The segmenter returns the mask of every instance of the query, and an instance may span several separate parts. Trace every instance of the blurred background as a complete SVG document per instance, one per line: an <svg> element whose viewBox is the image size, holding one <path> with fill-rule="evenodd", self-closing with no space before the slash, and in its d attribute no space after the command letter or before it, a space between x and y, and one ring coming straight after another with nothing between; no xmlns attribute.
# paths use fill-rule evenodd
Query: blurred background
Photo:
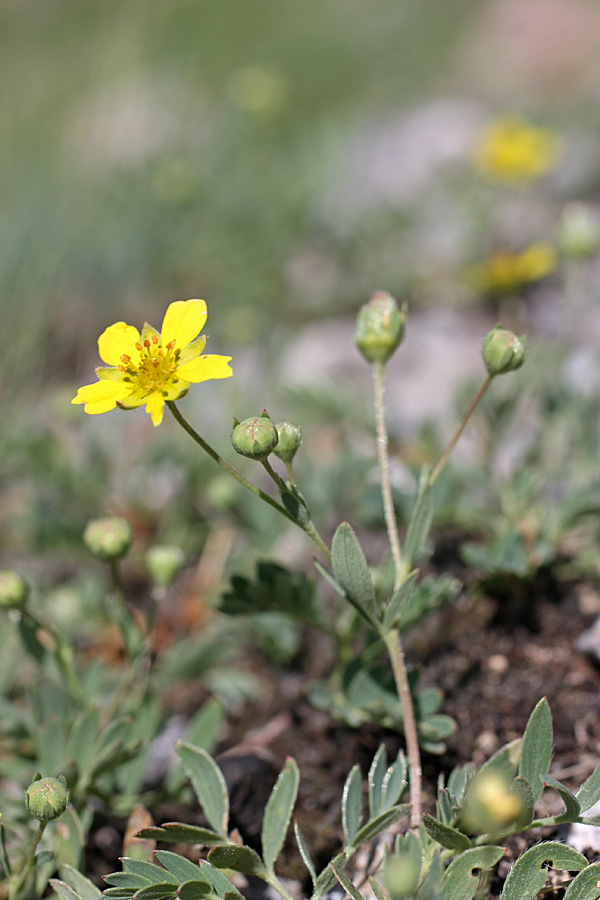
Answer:
<svg viewBox="0 0 600 900"><path fill-rule="evenodd" d="M105 0L91 4L62 0L1 0L0 300L2 307L0 396L2 503L0 534L9 559L31 547L68 546L92 514L137 511L141 529L163 529L175 540L179 521L230 502L229 490L168 420L157 433L142 411L89 418L69 402L78 386L94 380L97 335L114 320L159 325L170 301L202 296L209 305L209 352L232 354L235 376L228 382L211 382L190 393L183 411L226 456L231 417L255 414L266 405L276 420L296 417L305 423L310 462L310 420L320 425L312 458L338 463L350 439L332 428L350 413L367 433L371 415L356 399L369 396L369 372L352 347L352 324L358 306L380 287L411 304L407 343L391 375L390 420L406 442L427 418L453 417L455 392L466 377L478 375L480 338L500 315L508 326L552 337L565 319L552 266L505 289L467 277L472 268L498 250L519 252L533 242L554 245L561 209L568 200L595 202L599 178L600 6L593 0L422 0L418 3L383 0L252 0ZM485 124L509 113L554 133L561 147L556 161L536 184L499 185L477 173L472 150ZM173 496L186 497L187 511L168 505ZM260 535L259 514L244 513ZM600 330L596 322L586 329L589 340ZM314 505L322 496L316 479Z"/></svg>

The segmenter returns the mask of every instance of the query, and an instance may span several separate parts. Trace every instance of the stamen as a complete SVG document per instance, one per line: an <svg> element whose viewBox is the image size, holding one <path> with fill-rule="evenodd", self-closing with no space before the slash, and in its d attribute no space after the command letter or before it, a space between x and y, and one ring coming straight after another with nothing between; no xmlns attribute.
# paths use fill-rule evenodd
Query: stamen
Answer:
<svg viewBox="0 0 600 900"><path fill-rule="evenodd" d="M158 358L153 358L152 361L152 363L155 368L159 366L160 362Z"/></svg>
<svg viewBox="0 0 600 900"><path fill-rule="evenodd" d="M164 356L164 352L162 348L160 348L157 350L157 354L160 356Z"/></svg>
<svg viewBox="0 0 600 900"><path fill-rule="evenodd" d="M169 348L169 350L174 348L176 344L176 340L174 339L173 338L166 346L168 350Z"/></svg>
<svg viewBox="0 0 600 900"><path fill-rule="evenodd" d="M137 342L136 341L135 346L138 351L142 351L142 345L140 342Z"/></svg>
<svg viewBox="0 0 600 900"><path fill-rule="evenodd" d="M152 334L152 335L151 339L153 344L158 344L158 338L156 334Z"/></svg>
<svg viewBox="0 0 600 900"><path fill-rule="evenodd" d="M147 339L144 340L144 345L146 349L149 349L151 345L149 340Z"/></svg>
<svg viewBox="0 0 600 900"><path fill-rule="evenodd" d="M125 373L127 372L127 369L125 365L120 364L117 368L122 372Z"/></svg>
<svg viewBox="0 0 600 900"><path fill-rule="evenodd" d="M120 358L123 363L126 364L130 362L131 361L131 357L127 354L122 354Z"/></svg>

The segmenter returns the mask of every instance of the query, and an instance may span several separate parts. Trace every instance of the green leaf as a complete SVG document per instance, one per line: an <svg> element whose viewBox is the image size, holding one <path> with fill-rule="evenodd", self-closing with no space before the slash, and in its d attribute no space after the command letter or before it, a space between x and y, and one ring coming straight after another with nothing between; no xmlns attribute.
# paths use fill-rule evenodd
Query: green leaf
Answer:
<svg viewBox="0 0 600 900"><path fill-rule="evenodd" d="M521 756L522 738L518 738L500 748L499 750L482 765L479 771L479 775L485 772L488 775L492 773L499 775L506 782L510 781L516 776Z"/></svg>
<svg viewBox="0 0 600 900"><path fill-rule="evenodd" d="M466 850L471 846L471 842L468 837L456 829L444 824L434 817L427 813L422 816L422 822L428 833L436 842L448 849L460 851Z"/></svg>
<svg viewBox="0 0 600 900"><path fill-rule="evenodd" d="M543 784L556 790L559 794L565 805L565 812L556 819L561 822L574 822L578 820L580 816L580 805L576 796L558 781L549 775L545 775L543 779Z"/></svg>
<svg viewBox="0 0 600 900"><path fill-rule="evenodd" d="M263 879L268 878L268 872L262 861L256 852L249 847L232 844L228 844L214 847L208 854L208 861L218 869L232 869L246 875L255 875Z"/></svg>
<svg viewBox="0 0 600 900"><path fill-rule="evenodd" d="M369 841L407 814L410 809L409 804L404 804L393 807L374 818L369 821L359 829L350 845L352 848L356 848Z"/></svg>
<svg viewBox="0 0 600 900"><path fill-rule="evenodd" d="M398 626L404 606L410 599L414 591L419 570L414 570L406 574L403 581L388 602L384 612L384 626L387 631Z"/></svg>
<svg viewBox="0 0 600 900"><path fill-rule="evenodd" d="M586 781L585 781L576 795L581 809L584 812L590 809L600 798L600 763Z"/></svg>
<svg viewBox="0 0 600 900"><path fill-rule="evenodd" d="M258 561L254 578L238 575L232 576L228 589L220 598L219 607L226 615L245 615L270 612L284 613L297 621L318 625L322 624L321 609L316 593L314 580L309 578L305 573L292 571L285 567L271 561Z"/></svg>
<svg viewBox="0 0 600 900"><path fill-rule="evenodd" d="M128 872L117 872L104 876L104 881L111 886L132 889L137 889L153 883L156 879L153 877L149 879L140 875ZM178 885L179 881L171 881L170 884L171 887ZM154 868L158 870L159 866Z"/></svg>
<svg viewBox="0 0 600 900"><path fill-rule="evenodd" d="M348 896L354 900L364 900L363 896L344 872L332 862L331 867L338 881Z"/></svg>
<svg viewBox="0 0 600 900"><path fill-rule="evenodd" d="M349 524L344 522L337 528L332 541L332 563L333 571L336 581L344 588L345 595L366 620L377 627L379 623L380 616L377 607L372 580L363 551L353 530Z"/></svg>
<svg viewBox="0 0 600 900"><path fill-rule="evenodd" d="M160 866L147 860L140 859L129 857L123 857L121 860L124 874L130 874L136 877L143 878L149 883L155 883L159 877L161 881L169 882L175 885L179 884L180 879L174 876L168 877L168 873ZM113 884L118 883L113 881Z"/></svg>
<svg viewBox="0 0 600 900"><path fill-rule="evenodd" d="M186 743L177 743L176 749L206 817L213 829L222 836L227 836L229 810L229 799L226 785L222 772L212 758L205 750Z"/></svg>
<svg viewBox="0 0 600 900"><path fill-rule="evenodd" d="M53 890L60 900L80 900L79 895L67 884L57 879L50 879L49 883ZM101 892L99 891L97 896L101 898Z"/></svg>
<svg viewBox="0 0 600 900"><path fill-rule="evenodd" d="M284 843L298 791L299 777L298 767L294 759L289 756L283 769L280 773L266 805L263 820L261 837L264 861L267 869L271 871Z"/></svg>
<svg viewBox="0 0 600 900"><path fill-rule="evenodd" d="M85 842L85 832L75 808L70 804L60 818L60 822L57 827L45 831L45 838L49 848L55 856L57 862L62 865L67 864L75 868L80 868Z"/></svg>
<svg viewBox="0 0 600 900"><path fill-rule="evenodd" d="M181 855L170 851L158 850L153 854L165 868L181 882L201 880L205 880L201 874L199 866Z"/></svg>
<svg viewBox="0 0 600 900"><path fill-rule="evenodd" d="M519 776L511 782L511 792L515 794L519 799L521 807L519 812L515 820L515 825L517 829L523 829L527 827L533 819L534 813L534 797L533 792L529 783L523 776Z"/></svg>
<svg viewBox="0 0 600 900"><path fill-rule="evenodd" d="M576 876L568 887L564 895L564 900L598 900L600 896L600 861L587 866Z"/></svg>
<svg viewBox="0 0 600 900"><path fill-rule="evenodd" d="M578 871L584 868L587 864L586 858L569 846L554 842L544 842L529 849L517 860L507 877L501 896L501 900L534 900L546 882L548 871L544 864L549 862L553 868L571 871Z"/></svg>
<svg viewBox="0 0 600 900"><path fill-rule="evenodd" d="M384 745L381 743L372 761L368 774L368 791L370 818L376 817L381 811L381 799L383 782L387 768L387 753Z"/></svg>
<svg viewBox="0 0 600 900"><path fill-rule="evenodd" d="M332 574L316 559L312 562L319 573L328 583L339 596L345 597L345 592L341 585L336 580Z"/></svg>
<svg viewBox="0 0 600 900"><path fill-rule="evenodd" d="M170 882L164 882L159 884L154 884L141 888L133 894L132 900L163 900L176 896L176 887Z"/></svg>
<svg viewBox="0 0 600 900"><path fill-rule="evenodd" d="M399 751L395 761L391 766L389 766L383 780L381 796L381 811L384 811L397 804L401 797L407 784L406 778L407 770L406 760L402 751Z"/></svg>
<svg viewBox="0 0 600 900"><path fill-rule="evenodd" d="M504 855L504 848L492 845L467 849L453 860L448 867L442 880L442 895L445 900L472 900L480 883L479 871L491 869Z"/></svg>
<svg viewBox="0 0 600 900"><path fill-rule="evenodd" d="M334 864L340 871L346 860L346 853L341 853L333 859L331 863L324 868L319 874L312 894L310 900L319 900L335 886L336 878L333 868Z"/></svg>
<svg viewBox="0 0 600 900"><path fill-rule="evenodd" d="M192 845L211 846L223 843L228 843L228 839L209 829L177 822L165 823L161 826L145 828L136 833L136 837L170 843L183 843Z"/></svg>
<svg viewBox="0 0 600 900"><path fill-rule="evenodd" d="M211 884L202 880L190 880L182 883L177 891L177 897L181 900L203 900L205 898L214 896L214 892Z"/></svg>
<svg viewBox="0 0 600 900"><path fill-rule="evenodd" d="M523 775L529 783L532 789L535 803L539 800L543 790L542 776L545 776L549 769L552 749L552 719L548 701L544 697L536 706L531 714L524 733L519 770L519 775Z"/></svg>
<svg viewBox="0 0 600 900"><path fill-rule="evenodd" d="M68 864L63 864L59 870L62 882L67 884L75 893L80 900L98 900L103 892L77 870Z"/></svg>
<svg viewBox="0 0 600 900"><path fill-rule="evenodd" d="M11 874L11 869L10 860L8 856L6 845L6 839L4 825L0 823L0 861L4 869L7 880Z"/></svg>
<svg viewBox="0 0 600 900"><path fill-rule="evenodd" d="M444 873L444 866L440 854L434 854L429 870L418 890L416 896L416 900L440 900L440 896L441 884Z"/></svg>
<svg viewBox="0 0 600 900"><path fill-rule="evenodd" d="M376 900L389 900L389 899L384 892L381 887L375 879L370 875L368 879L371 887Z"/></svg>
<svg viewBox="0 0 600 900"><path fill-rule="evenodd" d="M360 767L357 763L349 773L345 783L342 798L342 823L346 844L350 845L359 829L363 818L362 809L362 777Z"/></svg>
<svg viewBox="0 0 600 900"><path fill-rule="evenodd" d="M424 464L421 471L416 501L409 521L403 549L403 563L407 571L411 571L423 556L433 517L433 502L432 489L429 483L430 467Z"/></svg>
<svg viewBox="0 0 600 900"><path fill-rule="evenodd" d="M111 887L113 888L108 888L103 891L103 896L106 897L113 898L113 900L131 900L132 896L132 891L130 888L122 887Z"/></svg>
<svg viewBox="0 0 600 900"><path fill-rule="evenodd" d="M206 877L210 882L218 895L229 900L244 900L243 896L226 876L218 869L213 866L205 860L200 860L200 866L202 875Z"/></svg>
<svg viewBox="0 0 600 900"><path fill-rule="evenodd" d="M294 833L301 857L310 875L313 887L316 885L317 877L315 867L302 834L298 825L294 822Z"/></svg>

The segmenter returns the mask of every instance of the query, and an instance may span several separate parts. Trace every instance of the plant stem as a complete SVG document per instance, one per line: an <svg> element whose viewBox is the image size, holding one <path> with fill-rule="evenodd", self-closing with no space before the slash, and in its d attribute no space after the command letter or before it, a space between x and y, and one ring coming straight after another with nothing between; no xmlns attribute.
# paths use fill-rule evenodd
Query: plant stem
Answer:
<svg viewBox="0 0 600 900"><path fill-rule="evenodd" d="M415 829L419 827L421 816L421 793L422 771L416 723L404 656L398 629L392 629L383 636L392 666L396 687L402 710L410 777L410 802L411 806L410 821L411 828Z"/></svg>
<svg viewBox="0 0 600 900"><path fill-rule="evenodd" d="M285 490L285 485L282 478L276 473L268 459L268 458L262 460L263 466L280 491L283 487Z"/></svg>
<svg viewBox="0 0 600 900"><path fill-rule="evenodd" d="M376 418L377 448L381 482L381 489L385 518L395 570L394 591L399 588L402 572L402 564L401 549L392 497L389 472L388 437L385 419L384 363L375 363L372 368L374 385L374 394Z"/></svg>
<svg viewBox="0 0 600 900"><path fill-rule="evenodd" d="M219 465L245 487L289 520L295 523L294 518L289 514L285 508L243 476L240 472L223 459L194 429L181 414L174 401L166 401L166 404L177 421L193 440Z"/></svg>
<svg viewBox="0 0 600 900"><path fill-rule="evenodd" d="M10 878L8 889L8 900L19 900L20 893L29 875L33 868L35 860L35 852L39 844L48 822L40 822L37 832L33 836L31 844L27 854L25 858L20 872L14 876L14 880Z"/></svg>
<svg viewBox="0 0 600 900"><path fill-rule="evenodd" d="M312 522L304 524L296 520L284 507L247 479L236 469L223 459L195 430L182 415L173 401L167 401L166 404L176 420L188 434L212 459L246 488L290 521L302 529L321 551L330 562L331 554L325 543L316 530ZM265 461L265 467L278 486L283 485L283 481Z"/></svg>
<svg viewBox="0 0 600 900"><path fill-rule="evenodd" d="M476 395L455 432L431 474L429 480L430 485L434 484L444 468L451 454L459 440L474 411L487 390L494 376L488 375L478 391Z"/></svg>

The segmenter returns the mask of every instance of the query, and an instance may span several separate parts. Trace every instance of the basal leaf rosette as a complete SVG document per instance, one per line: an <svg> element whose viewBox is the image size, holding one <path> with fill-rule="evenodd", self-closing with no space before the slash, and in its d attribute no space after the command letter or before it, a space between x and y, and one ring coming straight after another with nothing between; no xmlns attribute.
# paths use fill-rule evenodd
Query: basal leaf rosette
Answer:
<svg viewBox="0 0 600 900"><path fill-rule="evenodd" d="M80 388L71 403L84 405L84 411L89 414L100 414L116 408L133 409L144 405L156 427L162 422L165 402L177 400L186 394L191 384L230 377L233 373L229 364L231 357L218 355L203 355L207 337L200 335L207 318L207 306L202 299L171 302L165 314L160 333L146 322L141 332L124 322L118 322L106 329L98 340L99 354L106 366L96 368L98 382Z"/></svg>

